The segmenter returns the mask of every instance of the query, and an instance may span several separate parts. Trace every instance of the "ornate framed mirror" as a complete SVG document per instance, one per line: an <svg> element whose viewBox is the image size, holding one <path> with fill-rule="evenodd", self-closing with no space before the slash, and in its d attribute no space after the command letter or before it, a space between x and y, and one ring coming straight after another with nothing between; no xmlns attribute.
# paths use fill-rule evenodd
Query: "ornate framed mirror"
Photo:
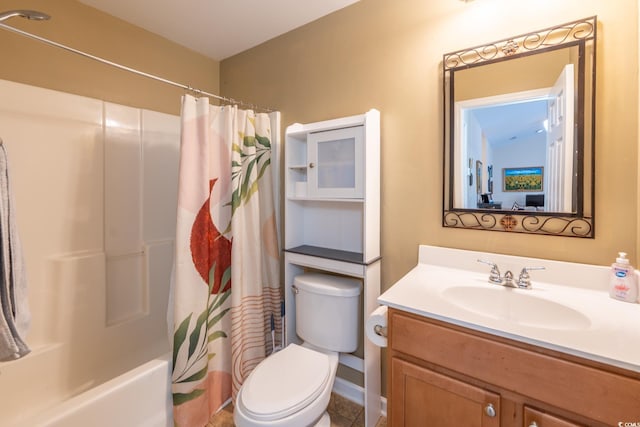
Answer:
<svg viewBox="0 0 640 427"><path fill-rule="evenodd" d="M445 54L443 60L444 152L443 226L447 227L594 238L595 63L597 18L594 16L531 33Z"/></svg>

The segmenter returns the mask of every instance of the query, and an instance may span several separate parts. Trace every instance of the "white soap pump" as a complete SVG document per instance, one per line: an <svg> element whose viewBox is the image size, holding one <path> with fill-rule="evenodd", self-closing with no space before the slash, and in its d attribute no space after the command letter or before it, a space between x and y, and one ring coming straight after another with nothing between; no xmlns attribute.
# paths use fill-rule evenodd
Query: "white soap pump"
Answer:
<svg viewBox="0 0 640 427"><path fill-rule="evenodd" d="M638 302L638 284L634 268L630 264L625 252L619 252L618 258L616 258L616 262L611 265L610 286L609 292L611 297L622 301L635 303Z"/></svg>

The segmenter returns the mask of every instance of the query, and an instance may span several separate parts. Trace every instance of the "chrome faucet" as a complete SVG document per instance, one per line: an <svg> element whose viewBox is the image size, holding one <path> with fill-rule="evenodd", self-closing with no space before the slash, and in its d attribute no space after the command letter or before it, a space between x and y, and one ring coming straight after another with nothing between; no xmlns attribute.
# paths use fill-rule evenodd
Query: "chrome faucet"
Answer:
<svg viewBox="0 0 640 427"><path fill-rule="evenodd" d="M502 285L508 287L516 287L516 285L513 280L514 278L513 273L509 270L507 271L506 271L503 277L503 280Z"/></svg>
<svg viewBox="0 0 640 427"><path fill-rule="evenodd" d="M509 270L505 272L504 276L501 276L499 269L496 263L485 260L479 259L476 261L492 266L489 275L488 282L492 284L496 284L508 287L524 289L531 289L532 287L530 279L529 271L536 270L544 270L546 267L524 267L521 271L517 280L514 282L514 274Z"/></svg>
<svg viewBox="0 0 640 427"><path fill-rule="evenodd" d="M496 284L502 284L502 280L500 272L498 268L497 264L493 263L493 262L480 259L477 260L477 261L488 265L491 266L490 274L488 279L489 283Z"/></svg>
<svg viewBox="0 0 640 427"><path fill-rule="evenodd" d="M532 288L530 278L530 276L528 272L534 270L543 270L546 268L544 267L525 267L521 270L517 283L518 288L526 289L530 289Z"/></svg>

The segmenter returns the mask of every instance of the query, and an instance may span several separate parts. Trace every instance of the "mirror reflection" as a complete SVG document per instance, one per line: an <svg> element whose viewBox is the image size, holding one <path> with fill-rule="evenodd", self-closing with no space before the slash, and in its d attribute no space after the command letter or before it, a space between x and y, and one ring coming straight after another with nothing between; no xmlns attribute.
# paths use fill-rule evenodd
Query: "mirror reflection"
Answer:
<svg viewBox="0 0 640 427"><path fill-rule="evenodd" d="M595 45L596 16L539 31L447 54L443 56L444 130L445 157L443 226L586 237L593 237L593 205Z"/></svg>
<svg viewBox="0 0 640 427"><path fill-rule="evenodd" d="M454 192L454 208L507 209L576 213L577 205L577 155L574 130L578 108L577 90L578 48L574 46L520 59L516 61L506 61L457 71L455 75L454 107L455 117L456 177L464 177L457 180ZM467 165L481 162L483 168L474 170Z"/></svg>

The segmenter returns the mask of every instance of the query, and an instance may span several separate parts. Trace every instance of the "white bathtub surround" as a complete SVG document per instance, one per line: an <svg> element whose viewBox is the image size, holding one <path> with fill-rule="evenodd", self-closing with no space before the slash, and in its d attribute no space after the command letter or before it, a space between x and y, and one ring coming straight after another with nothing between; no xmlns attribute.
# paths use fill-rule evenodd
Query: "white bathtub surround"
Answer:
<svg viewBox="0 0 640 427"><path fill-rule="evenodd" d="M381 304L409 312L589 359L640 372L640 353L631 350L629 343L640 342L640 329L637 322L640 317L640 305L610 299L607 288L609 267L503 255L420 245L418 265L378 298ZM523 267L545 267L545 271L530 271L532 289L516 289L488 283L490 266L476 262L479 258L497 263L502 275L508 270L513 272L516 279Z"/></svg>
<svg viewBox="0 0 640 427"><path fill-rule="evenodd" d="M11 181L29 281L29 301L33 320L27 341L33 352L20 359L0 364L1 425L32 425L23 421L45 410L54 409L63 402L169 351L165 320L175 233L179 139L179 117L108 103L98 100L0 80L0 128L4 142L11 155Z"/></svg>
<svg viewBox="0 0 640 427"><path fill-rule="evenodd" d="M2 285L0 289L0 304L1 308L0 319L0 361L17 359L24 356L30 352L25 340L30 325L31 317L29 310L27 296L27 282L22 249L15 219L15 206L9 182L9 172L8 157L6 148L0 139L0 236L1 241L0 250L0 274L2 274Z"/></svg>
<svg viewBox="0 0 640 427"><path fill-rule="evenodd" d="M270 318L273 314L277 319L276 326L278 337L280 332L279 252L278 248L273 183L271 170L272 132L278 132L278 126L272 126L269 115L231 106L210 106L208 98L195 98L186 94L182 107L182 132L178 205L174 302L173 394L175 426L205 425L210 418L236 392L249 373L271 350Z"/></svg>

